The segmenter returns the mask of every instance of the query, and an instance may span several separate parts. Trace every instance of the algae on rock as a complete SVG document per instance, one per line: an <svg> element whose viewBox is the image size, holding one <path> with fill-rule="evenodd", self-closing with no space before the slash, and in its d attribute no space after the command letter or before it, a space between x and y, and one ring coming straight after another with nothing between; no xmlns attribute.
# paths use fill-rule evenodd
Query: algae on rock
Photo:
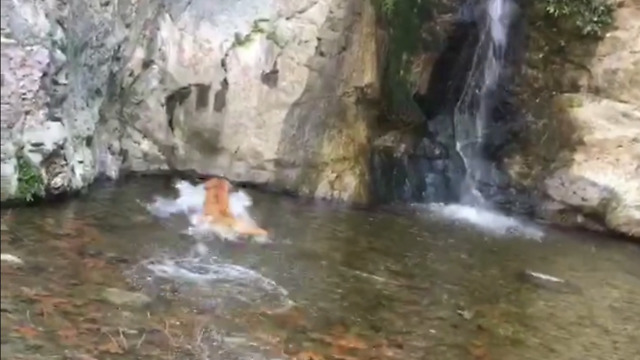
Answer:
<svg viewBox="0 0 640 360"><path fill-rule="evenodd" d="M422 122L423 118L421 112L413 100L413 94L412 90L415 86L415 81L412 77L412 65L413 59L421 50L421 38L422 18L416 15L428 12L431 1L410 0L406 1L386 0L375 0L374 4L385 26L386 34L385 68L383 72L384 115L388 121L396 122L413 124L417 122Z"/></svg>

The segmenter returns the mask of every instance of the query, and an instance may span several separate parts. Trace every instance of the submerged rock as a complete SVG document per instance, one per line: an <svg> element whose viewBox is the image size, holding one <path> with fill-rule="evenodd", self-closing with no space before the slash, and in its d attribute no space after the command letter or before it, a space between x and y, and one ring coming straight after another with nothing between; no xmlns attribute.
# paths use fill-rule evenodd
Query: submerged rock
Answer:
<svg viewBox="0 0 640 360"><path fill-rule="evenodd" d="M20 265L24 264L23 260L16 256L11 254L6 253L2 253L1 255L0 253L0 261L5 262L16 265Z"/></svg>
<svg viewBox="0 0 640 360"><path fill-rule="evenodd" d="M115 288L107 288L102 292L101 297L106 301L114 305L121 306L138 307L142 307L148 304L152 301L149 297L141 293L132 292Z"/></svg>
<svg viewBox="0 0 640 360"><path fill-rule="evenodd" d="M564 279L542 273L529 270L525 270L517 274L522 281L543 289L555 292L562 293L581 294L582 292L581 288L575 284Z"/></svg>

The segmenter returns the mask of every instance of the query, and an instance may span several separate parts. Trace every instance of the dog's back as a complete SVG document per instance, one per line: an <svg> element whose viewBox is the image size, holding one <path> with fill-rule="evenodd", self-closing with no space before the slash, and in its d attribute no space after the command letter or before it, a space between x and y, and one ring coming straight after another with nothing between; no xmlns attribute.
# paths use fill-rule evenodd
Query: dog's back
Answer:
<svg viewBox="0 0 640 360"><path fill-rule="evenodd" d="M231 215L229 211L229 195L230 185L227 180L219 178L212 178L205 183L205 189L206 193L204 205L204 214L213 218L224 217L230 217Z"/></svg>

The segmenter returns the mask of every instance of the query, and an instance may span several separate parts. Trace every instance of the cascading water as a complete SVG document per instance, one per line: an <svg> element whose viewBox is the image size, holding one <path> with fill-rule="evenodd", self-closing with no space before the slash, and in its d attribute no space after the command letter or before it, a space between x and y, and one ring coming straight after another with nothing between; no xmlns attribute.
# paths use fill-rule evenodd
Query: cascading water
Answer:
<svg viewBox="0 0 640 360"><path fill-rule="evenodd" d="M465 77L457 81L462 80L459 92L453 91L453 139L455 149L462 159L464 170L464 177L460 183L458 204L433 204L429 207L445 218L471 223L492 233L504 234L515 232L538 240L545 234L534 225L503 214L496 210L493 201L500 192L505 182L504 177L490 154L498 142L505 139L499 139L507 125L504 121L506 92L510 82L512 61L509 57L509 38L514 19L518 12L518 7L514 0L467 0L460 10L459 22L476 32L478 38L471 53L459 52L459 63L470 65L455 68L456 71L465 71Z"/></svg>
<svg viewBox="0 0 640 360"><path fill-rule="evenodd" d="M456 149L463 159L466 171L460 192L460 203L467 205L486 208L491 206L485 199L477 187L480 182L494 183L497 175L497 170L492 162L487 160L484 155L484 147L487 130L487 125L491 118L496 102L496 93L499 89L501 76L505 67L505 57L510 26L517 8L515 3L511 0L484 0L481 8L471 7L465 7L466 10L473 9L482 10L479 19L481 33L472 64L463 92L455 107L454 114L454 126Z"/></svg>

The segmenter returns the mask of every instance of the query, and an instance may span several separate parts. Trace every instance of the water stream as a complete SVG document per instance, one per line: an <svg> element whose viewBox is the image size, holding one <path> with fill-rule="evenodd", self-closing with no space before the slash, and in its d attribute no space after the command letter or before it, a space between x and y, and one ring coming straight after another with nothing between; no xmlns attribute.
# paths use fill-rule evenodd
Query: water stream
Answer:
<svg viewBox="0 0 640 360"><path fill-rule="evenodd" d="M485 146L492 126L496 127L492 119L499 104L498 100L501 89L508 80L504 75L508 66L506 53L509 43L509 28L519 10L513 0L488 0L484 1L469 1L461 8L460 19L478 24L480 34L462 92L453 110L453 120L455 147L461 158L465 168L464 177L460 183L459 204L432 204L427 207L443 216L473 225L482 230L497 234L515 232L523 236L539 240L544 235L544 231L523 220L502 213L485 197L480 189L483 184L492 186L499 183L500 173L495 164L486 157Z"/></svg>
<svg viewBox="0 0 640 360"><path fill-rule="evenodd" d="M462 204L488 209L492 206L484 198L478 188L478 181L494 182L496 170L491 162L485 159L483 146L485 141L487 126L491 118L495 105L496 92L501 84L501 75L505 66L505 55L508 43L510 24L516 11L514 3L510 0L488 0L483 2L481 28L481 34L464 90L454 110L454 121L456 148L463 160L466 168L465 178L462 183L461 196L460 200Z"/></svg>
<svg viewBox="0 0 640 360"><path fill-rule="evenodd" d="M640 248L636 245L588 234L547 230L536 240L514 231L483 231L428 207L409 206L364 210L249 191L235 197L236 211L242 211L270 231L270 243L250 243L190 234L190 216L199 210L198 187L161 178L142 178L115 185L96 186L88 195L58 204L2 211L2 299L1 326L2 359L346 359L503 359L507 360L640 359L638 340L640 311Z"/></svg>

